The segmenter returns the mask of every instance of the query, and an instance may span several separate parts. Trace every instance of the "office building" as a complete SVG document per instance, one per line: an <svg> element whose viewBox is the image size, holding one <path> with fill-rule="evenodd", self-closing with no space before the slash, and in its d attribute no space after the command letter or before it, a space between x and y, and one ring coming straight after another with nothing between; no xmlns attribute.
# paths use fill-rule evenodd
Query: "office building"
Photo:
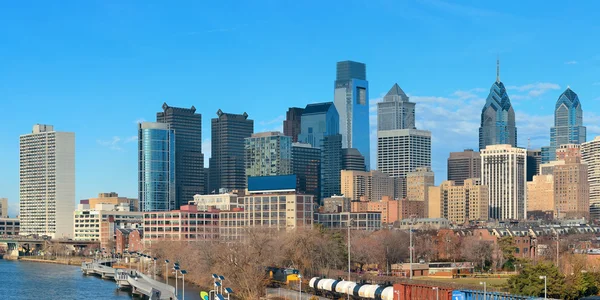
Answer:
<svg viewBox="0 0 600 300"><path fill-rule="evenodd" d="M408 173L406 177L406 199L412 201L419 201L424 202L423 206L424 210L420 215L424 216L423 217L428 215L427 208L428 210L428 195L429 187L435 185L434 174L430 167L420 167L415 169L415 171Z"/></svg>
<svg viewBox="0 0 600 300"><path fill-rule="evenodd" d="M381 213L381 220L383 224L392 224L400 219L400 200L394 200L387 196L384 196L381 201L351 201L351 212L377 212Z"/></svg>
<svg viewBox="0 0 600 300"><path fill-rule="evenodd" d="M579 144L561 144L556 150L556 160L565 160L567 156L568 157L576 157L581 158L581 145Z"/></svg>
<svg viewBox="0 0 600 300"><path fill-rule="evenodd" d="M410 129L416 129L415 122L415 103L409 102L409 98L399 86L396 82L384 97L382 102L377 103L378 117L378 123L377 130L380 131L387 130Z"/></svg>
<svg viewBox="0 0 600 300"><path fill-rule="evenodd" d="M152 243L163 241L195 242L206 241L214 241L219 239L219 211L200 212L195 205L183 205L180 209L167 212L147 212L143 214L144 234L143 240L145 247L151 247Z"/></svg>
<svg viewBox="0 0 600 300"><path fill-rule="evenodd" d="M453 181L444 181L438 186L433 186L429 187L428 218L444 218L455 224L464 224L470 221L487 221L489 212L488 203L488 187L482 184L478 178L465 179L462 185L458 185Z"/></svg>
<svg viewBox="0 0 600 300"><path fill-rule="evenodd" d="M447 179L450 181L454 181L456 185L462 185L466 179L473 178L481 178L481 162L480 153L471 149L466 149L461 152L451 152L449 157L447 161Z"/></svg>
<svg viewBox="0 0 600 300"><path fill-rule="evenodd" d="M316 148L323 148L325 137L338 134L339 132L339 122L340 117L336 108L332 102L326 102L324 103L308 104L304 110L301 117L301 129L298 138L298 142L307 143Z"/></svg>
<svg viewBox="0 0 600 300"><path fill-rule="evenodd" d="M142 221L142 212L130 212L128 204L124 203L119 205L109 204L97 204L94 210L85 205L80 205L72 214L74 218L74 222L71 226L73 232L74 240L85 241L101 241L101 248L106 248L108 253L112 251L117 229L122 228L132 229L141 227Z"/></svg>
<svg viewBox="0 0 600 300"><path fill-rule="evenodd" d="M0 218L8 218L8 199L6 198L0 198Z"/></svg>
<svg viewBox="0 0 600 300"><path fill-rule="evenodd" d="M342 170L349 170L364 171L366 170L365 163L365 159L356 148L343 148L342 151Z"/></svg>
<svg viewBox="0 0 600 300"><path fill-rule="evenodd" d="M499 60L497 63L497 76L496 81L492 86L481 114L481 125L479 129L479 150L485 149L489 145L508 144L515 148L517 144L517 129L515 123L515 114L510 102L505 86L500 80L499 71Z"/></svg>
<svg viewBox="0 0 600 300"><path fill-rule="evenodd" d="M351 212L351 203L352 199L349 197L334 195L323 200L322 212L328 213L347 212Z"/></svg>
<svg viewBox="0 0 600 300"><path fill-rule="evenodd" d="M52 125L35 124L31 134L20 135L20 235L27 235L36 234L50 236L54 238L65 238L72 237L73 213L75 202L75 134L71 132L59 132L54 130Z"/></svg>
<svg viewBox="0 0 600 300"><path fill-rule="evenodd" d="M550 131L550 146L544 149L549 153L544 156L544 162L547 162L556 159L555 152L561 145L568 144L580 144L586 142L586 127L583 126L583 114L582 107L577 94L568 87L559 97L555 105L554 125Z"/></svg>
<svg viewBox="0 0 600 300"><path fill-rule="evenodd" d="M292 137L292 142L294 143L298 142L298 136L301 131L301 117L303 113L304 109L296 107L290 107L286 113L286 118L283 122L283 129L284 135Z"/></svg>
<svg viewBox="0 0 600 300"><path fill-rule="evenodd" d="M205 185L203 186L205 187L203 193L201 194L211 194L212 190L209 188L211 187L210 180L210 169L209 167L205 167L203 172Z"/></svg>
<svg viewBox="0 0 600 300"><path fill-rule="evenodd" d="M339 133L335 135L327 136L324 139L324 143L322 151L322 167L321 188L321 199L323 199L335 195L339 195L341 191L341 178L340 173L342 169L342 137Z"/></svg>
<svg viewBox="0 0 600 300"><path fill-rule="evenodd" d="M362 171L357 171L341 170L341 192L345 197L349 197L353 200L374 201L381 201L385 195L390 198L394 196L394 179L388 175L376 170L368 172Z"/></svg>
<svg viewBox="0 0 600 300"><path fill-rule="evenodd" d="M91 198L87 199L87 204L89 204L90 209L95 210L98 204L104 204L119 205L123 204L130 207L129 208L130 211L140 211L138 199L129 198L123 197L119 197L118 193L112 192L106 193L99 193L97 198Z"/></svg>
<svg viewBox="0 0 600 300"><path fill-rule="evenodd" d="M564 159L564 164L555 165L553 172L554 182L555 217L560 218L566 218L570 219L585 218L589 220L590 215L589 208L589 196L588 169L587 164L581 163L581 157L577 156L567 156Z"/></svg>
<svg viewBox="0 0 600 300"><path fill-rule="evenodd" d="M588 170L589 193L590 209L590 216L591 220L596 220L600 219L600 136L594 138L594 140L587 142L581 144L581 149L582 161L587 164Z"/></svg>
<svg viewBox="0 0 600 300"><path fill-rule="evenodd" d="M419 167L426 167L431 166L431 131L412 129L401 129L397 130L377 131L378 140L377 163L377 169L393 177L402 178L399 184L403 189L399 194L400 198L406 198L406 184L405 186L406 175Z"/></svg>
<svg viewBox="0 0 600 300"><path fill-rule="evenodd" d="M528 214L537 215L544 215L549 213L553 215L555 210L555 204L554 179L553 175L534 175L532 181L527 181L527 208Z"/></svg>
<svg viewBox="0 0 600 300"><path fill-rule="evenodd" d="M17 218L8 218L0 217L0 236L14 236L19 235L20 231L20 220Z"/></svg>
<svg viewBox="0 0 600 300"><path fill-rule="evenodd" d="M254 131L254 121L248 118L248 113L238 114L225 113L218 109L216 118L211 119L211 142L210 175L210 193L218 193L221 188L228 190L244 190L246 186L245 163L245 139L251 136Z"/></svg>
<svg viewBox="0 0 600 300"><path fill-rule="evenodd" d="M189 202L190 205L196 206L198 211L220 210L224 211L228 211L239 208L243 208L243 204L239 203L237 194L231 193L227 193L223 194L194 195L194 200Z"/></svg>
<svg viewBox="0 0 600 300"><path fill-rule="evenodd" d="M272 176L292 174L291 149L291 137L285 136L280 132L263 132L254 134L250 137L245 139L245 156L246 176Z"/></svg>
<svg viewBox="0 0 600 300"><path fill-rule="evenodd" d="M175 132L168 123L143 122L138 124L139 162L138 177L139 175L139 194L140 210L145 212L150 211L168 211L176 208L175 177Z"/></svg>
<svg viewBox="0 0 600 300"><path fill-rule="evenodd" d="M534 150L527 150L527 181L532 181L534 176L540 174L539 168L542 163L542 153L541 149L538 149Z"/></svg>
<svg viewBox="0 0 600 300"><path fill-rule="evenodd" d="M170 125L170 129L175 131L175 176L176 208L192 200L194 195L204 192L205 184L203 175L204 167L204 156L202 152L202 115L196 112L196 107L186 108L172 107L164 103L162 106L163 111L157 113L156 120L159 123L166 123Z"/></svg>
<svg viewBox="0 0 600 300"><path fill-rule="evenodd" d="M340 213L320 213L316 215L317 219L317 223L321 224L325 228L332 229L345 230L349 227L353 230L373 231L380 230L382 226L381 217L381 213L377 212L342 212Z"/></svg>
<svg viewBox="0 0 600 300"><path fill-rule="evenodd" d="M356 148L365 158L365 163L368 170L370 166L369 107L368 81L366 79L366 66L362 63L351 61L343 61L337 63L336 78L334 85L334 103L339 115L339 131L342 136L342 148Z"/></svg>
<svg viewBox="0 0 600 300"><path fill-rule="evenodd" d="M321 175L321 149L312 147L310 144L302 143L292 143L292 173L296 175L297 181L297 186L296 188L298 192L313 195L316 202L320 204L321 189L320 191Z"/></svg>
<svg viewBox="0 0 600 300"><path fill-rule="evenodd" d="M526 149L513 147L505 144L506 145L489 145L481 151L482 165L482 185L487 185L489 189L489 217L493 219L502 220L516 219L514 220L527 219L526 202L527 197L526 192L526 157L527 153Z"/></svg>

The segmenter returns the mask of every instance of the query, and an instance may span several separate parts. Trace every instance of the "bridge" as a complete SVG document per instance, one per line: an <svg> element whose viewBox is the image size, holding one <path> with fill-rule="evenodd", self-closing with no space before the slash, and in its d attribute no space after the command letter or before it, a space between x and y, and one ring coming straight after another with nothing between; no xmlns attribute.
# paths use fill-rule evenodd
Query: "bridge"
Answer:
<svg viewBox="0 0 600 300"><path fill-rule="evenodd" d="M157 281L146 275L136 270L128 269L112 268L112 264L116 261L107 259L108 260L99 260L92 262L83 262L81 268L83 273L87 275L95 274L107 279L113 279L116 281L118 288L130 288L133 294L145 296L151 299L161 300L162 299L176 300L175 292L175 288L162 282Z"/></svg>
<svg viewBox="0 0 600 300"><path fill-rule="evenodd" d="M60 244L70 246L81 249L85 248L89 246L100 246L100 241L84 241L74 240L56 239L54 240L42 238L33 238L25 236L18 236L0 236L0 243L6 243L8 247L7 254L12 257L16 257L20 256L19 248L22 248L24 253L29 253L33 250L43 250L47 244Z"/></svg>

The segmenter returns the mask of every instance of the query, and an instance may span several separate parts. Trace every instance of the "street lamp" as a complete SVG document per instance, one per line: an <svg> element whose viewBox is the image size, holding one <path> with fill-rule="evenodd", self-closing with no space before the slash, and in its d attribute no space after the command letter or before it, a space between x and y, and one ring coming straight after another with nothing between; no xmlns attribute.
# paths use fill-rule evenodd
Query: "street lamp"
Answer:
<svg viewBox="0 0 600 300"><path fill-rule="evenodd" d="M301 274L298 275L299 281L299 300L302 300L302 291L301 287L302 289L301 283L302 285L302 278Z"/></svg>
<svg viewBox="0 0 600 300"><path fill-rule="evenodd" d="M168 286L168 268L169 260L165 260L165 273L166 283Z"/></svg>
<svg viewBox="0 0 600 300"><path fill-rule="evenodd" d="M412 279L413 277L413 272L412 268L413 260L413 244L412 237L413 227L413 223L414 223L416 218L415 215L411 215L410 219L409 228L409 234L410 244L409 248L410 260L409 270L410 270L409 278Z"/></svg>
<svg viewBox="0 0 600 300"><path fill-rule="evenodd" d="M156 280L156 269L157 257L153 257L154 264L153 267L153 279Z"/></svg>
<svg viewBox="0 0 600 300"><path fill-rule="evenodd" d="M431 287L433 288L431 289L436 291L436 300L439 300L439 288L437 287Z"/></svg>
<svg viewBox="0 0 600 300"><path fill-rule="evenodd" d="M173 268L175 275L175 281L176 285L175 290L175 295L177 295L178 287L178 282L177 284L178 279L177 275L178 271L180 268L178 264L176 262L173 267Z"/></svg>
<svg viewBox="0 0 600 300"><path fill-rule="evenodd" d="M227 300L229 300L230 294L234 293L232 292L234 291L230 288L225 288L225 292L227 295Z"/></svg>
<svg viewBox="0 0 600 300"><path fill-rule="evenodd" d="M544 281L544 299L547 299L547 276L539 276L539 279L543 279Z"/></svg>
<svg viewBox="0 0 600 300"><path fill-rule="evenodd" d="M184 288L185 274L188 272L185 270L180 270L180 272L182 275L182 300L186 299L185 298L185 286Z"/></svg>
<svg viewBox="0 0 600 300"><path fill-rule="evenodd" d="M351 262L350 243L350 229L354 220L350 218L350 214L348 214L348 235L347 239L348 253L348 281L351 281ZM347 296L348 298L347 299L349 300L350 298L350 294L348 290Z"/></svg>
<svg viewBox="0 0 600 300"><path fill-rule="evenodd" d="M223 289L224 287L223 280L224 282L225 278L223 275L218 275L218 279L220 280L221 286L221 294L223 293Z"/></svg>
<svg viewBox="0 0 600 300"><path fill-rule="evenodd" d="M486 299L487 293L487 283L485 282L480 282L479 284L484 286L484 297L482 298Z"/></svg>

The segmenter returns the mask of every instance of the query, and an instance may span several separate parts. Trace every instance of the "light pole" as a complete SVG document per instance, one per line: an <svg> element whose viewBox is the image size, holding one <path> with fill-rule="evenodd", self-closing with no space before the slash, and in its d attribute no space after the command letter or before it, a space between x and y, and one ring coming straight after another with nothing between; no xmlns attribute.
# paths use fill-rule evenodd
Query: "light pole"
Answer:
<svg viewBox="0 0 600 300"><path fill-rule="evenodd" d="M230 288L225 288L225 292L227 295L227 300L229 300L230 294L234 293L232 292L234 291Z"/></svg>
<svg viewBox="0 0 600 300"><path fill-rule="evenodd" d="M301 287L302 282L302 278L301 274L298 275L299 281L299 300L302 300L302 285Z"/></svg>
<svg viewBox="0 0 600 300"><path fill-rule="evenodd" d="M156 269L157 257L153 257L154 264L153 269L153 279L156 280Z"/></svg>
<svg viewBox="0 0 600 300"><path fill-rule="evenodd" d="M186 299L185 298L185 286L184 288L185 274L188 272L185 270L180 270L180 271L182 275L182 300Z"/></svg>
<svg viewBox="0 0 600 300"><path fill-rule="evenodd" d="M432 287L432 289L436 291L436 300L439 300L439 288L437 287Z"/></svg>
<svg viewBox="0 0 600 300"><path fill-rule="evenodd" d="M175 275L175 281L176 285L175 290L175 295L177 295L178 287L177 279L177 275L179 268L179 266L176 262L173 267Z"/></svg>
<svg viewBox="0 0 600 300"><path fill-rule="evenodd" d="M412 279L413 277L413 272L412 268L413 260L413 243L412 238L413 224L415 220L415 216L413 215L412 214L410 219L409 234L410 244L409 249L410 259L409 272L410 270L409 278Z"/></svg>
<svg viewBox="0 0 600 300"><path fill-rule="evenodd" d="M168 286L168 268L169 260L165 260L165 273L166 283Z"/></svg>
<svg viewBox="0 0 600 300"><path fill-rule="evenodd" d="M544 279L544 299L547 299L547 276L539 276L540 279Z"/></svg>
<svg viewBox="0 0 600 300"><path fill-rule="evenodd" d="M350 218L350 214L348 214L348 235L347 239L348 253L348 281L351 281L351 262L350 243L350 229L352 225L353 220ZM348 290L347 296L348 298L347 299L349 300L350 298L350 294Z"/></svg>
<svg viewBox="0 0 600 300"><path fill-rule="evenodd" d="M481 283L479 284L484 286L484 297L482 298L486 299L487 293L487 288L486 290L487 283L485 282L479 282Z"/></svg>
<svg viewBox="0 0 600 300"><path fill-rule="evenodd" d="M223 289L224 287L223 282L225 279L226 278L222 275L219 275L218 277L220 281L221 285L221 294L223 294Z"/></svg>

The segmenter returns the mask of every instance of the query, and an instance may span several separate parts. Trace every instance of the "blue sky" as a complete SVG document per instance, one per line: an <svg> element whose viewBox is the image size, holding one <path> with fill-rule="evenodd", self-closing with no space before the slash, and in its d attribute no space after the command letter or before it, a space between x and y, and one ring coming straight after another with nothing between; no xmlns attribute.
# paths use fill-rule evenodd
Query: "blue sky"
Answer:
<svg viewBox="0 0 600 300"><path fill-rule="evenodd" d="M4 113L0 121L0 197L9 197L12 216L18 209L18 139L36 123L53 124L57 130L76 132L77 199L92 197L99 192L114 191L128 197L137 197L136 172L136 121L153 121L163 102L173 106L195 106L202 115L205 156L210 157L210 120L219 108L226 112L247 113L256 121L256 131L279 129L287 107L332 100L336 61L351 59L366 63L372 105L397 81L417 105L417 127L433 131L433 165L437 182L445 179L447 152L477 147L477 131L480 111L488 91L495 79L496 56L501 58L501 74L516 112L520 146L526 147L530 137L532 148L548 144L554 103L568 84L581 98L589 140L600 133L600 75L599 24L596 17L600 2L579 1L574 5L556 1L462 1L458 3L438 1L177 1L176 5L163 1L104 1L6 1L0 4L0 102ZM377 125L372 115L371 128Z"/></svg>

